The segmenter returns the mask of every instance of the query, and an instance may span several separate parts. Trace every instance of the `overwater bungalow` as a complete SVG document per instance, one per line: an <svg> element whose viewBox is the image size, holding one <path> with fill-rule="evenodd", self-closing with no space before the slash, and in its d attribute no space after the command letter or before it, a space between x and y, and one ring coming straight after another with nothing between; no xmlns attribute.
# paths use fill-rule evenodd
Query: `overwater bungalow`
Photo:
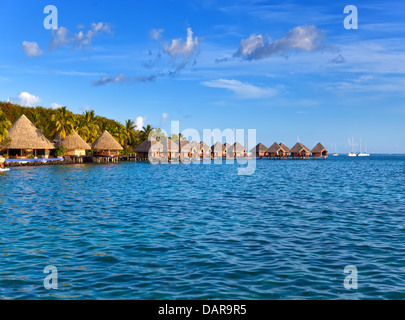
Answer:
<svg viewBox="0 0 405 320"><path fill-rule="evenodd" d="M326 158L328 155L328 151L320 142L311 150L312 156L313 158L317 158L321 157Z"/></svg>
<svg viewBox="0 0 405 320"><path fill-rule="evenodd" d="M124 149L106 129L95 141L92 145L92 149L94 150L94 160L97 162L118 162L119 151Z"/></svg>
<svg viewBox="0 0 405 320"><path fill-rule="evenodd" d="M197 160L200 159L200 143L196 142L198 141L193 140L190 144L191 144L191 152L192 158L193 160Z"/></svg>
<svg viewBox="0 0 405 320"><path fill-rule="evenodd" d="M225 149L224 145L222 145L218 140L211 148L211 157L214 159L219 159L223 157L224 149Z"/></svg>
<svg viewBox="0 0 405 320"><path fill-rule="evenodd" d="M228 150L232 145L230 143L226 142L223 145L223 150L222 157L224 158L228 158ZM231 159L232 158L234 157L232 156L233 152L231 152L230 155Z"/></svg>
<svg viewBox="0 0 405 320"><path fill-rule="evenodd" d="M250 150L250 153L255 157L259 157L261 159L262 157L266 157L267 155L268 148L263 144L262 143L258 143L255 147Z"/></svg>
<svg viewBox="0 0 405 320"><path fill-rule="evenodd" d="M236 142L228 148L227 153L227 157L230 158L238 158L245 157L246 155L246 151L244 147L238 142Z"/></svg>
<svg viewBox="0 0 405 320"><path fill-rule="evenodd" d="M290 154L290 149L283 144L275 142L268 148L267 153L268 158L278 159L282 159L287 158Z"/></svg>
<svg viewBox="0 0 405 320"><path fill-rule="evenodd" d="M198 159L199 153L199 145L197 142L193 141L194 142L190 142L187 140L181 140L179 144L180 148L180 157L181 161L189 161Z"/></svg>
<svg viewBox="0 0 405 320"><path fill-rule="evenodd" d="M163 150L163 145L157 141L153 138L149 138L149 139L140 144L139 146L134 149L135 154L135 158L139 161L145 161L155 159L159 159Z"/></svg>
<svg viewBox="0 0 405 320"><path fill-rule="evenodd" d="M86 150L90 150L91 146L87 143L75 132L74 133L64 138L58 137L53 140L56 149L62 145L66 150L65 156L70 156L73 162L83 163L83 159L86 155Z"/></svg>
<svg viewBox="0 0 405 320"><path fill-rule="evenodd" d="M201 141L200 144L200 150L199 155L201 159L210 159L211 157L211 153L212 151L210 146L203 141Z"/></svg>
<svg viewBox="0 0 405 320"><path fill-rule="evenodd" d="M301 143L299 142L297 142L291 150L291 157L293 158L304 159L309 158L311 151L311 150Z"/></svg>
<svg viewBox="0 0 405 320"><path fill-rule="evenodd" d="M33 123L23 114L12 126L9 130L8 137L11 141L2 149L7 151L7 158L43 158L45 159L49 157L51 153L55 148L54 144L49 141L43 134L41 130L35 127Z"/></svg>
<svg viewBox="0 0 405 320"><path fill-rule="evenodd" d="M279 144L281 148L282 148L284 152L284 156L285 158L290 156L291 155L291 151L290 148L288 148L285 144L281 143Z"/></svg>
<svg viewBox="0 0 405 320"><path fill-rule="evenodd" d="M161 143L163 147L162 152L162 157L168 161L178 161L179 157L179 144L175 142L174 142L169 138L165 138Z"/></svg>

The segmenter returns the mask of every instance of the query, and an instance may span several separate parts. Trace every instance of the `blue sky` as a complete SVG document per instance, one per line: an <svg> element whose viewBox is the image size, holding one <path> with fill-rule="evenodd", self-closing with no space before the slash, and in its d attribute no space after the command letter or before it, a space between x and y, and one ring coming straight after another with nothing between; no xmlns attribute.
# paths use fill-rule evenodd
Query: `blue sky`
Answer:
<svg viewBox="0 0 405 320"><path fill-rule="evenodd" d="M333 152L336 144L339 153L351 151L350 141L353 136L358 145L359 139L367 143L369 152L390 153L405 153L405 40L405 3L398 1L217 1L87 1L22 1L0 0L1 17L0 22L0 100L47 107L67 106L69 110L78 113L90 108L98 114L123 122L128 118L170 131L170 120L180 120L180 129L193 128L198 130L220 128L257 129L257 140L269 146L276 140L292 146L299 136L301 142L312 148L319 140ZM343 25L345 5L355 5L358 9L358 30L346 30ZM51 4L58 8L58 30L44 29L44 7Z"/></svg>

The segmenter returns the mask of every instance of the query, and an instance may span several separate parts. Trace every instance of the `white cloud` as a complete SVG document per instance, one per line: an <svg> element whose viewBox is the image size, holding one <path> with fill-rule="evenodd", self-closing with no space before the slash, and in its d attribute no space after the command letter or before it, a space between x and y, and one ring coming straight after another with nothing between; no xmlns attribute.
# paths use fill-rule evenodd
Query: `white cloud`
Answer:
<svg viewBox="0 0 405 320"><path fill-rule="evenodd" d="M163 113L161 119L160 124L161 126L165 125L167 121L169 118L169 114L167 113Z"/></svg>
<svg viewBox="0 0 405 320"><path fill-rule="evenodd" d="M63 47L69 44L69 43L73 43L73 47L77 47L82 48L91 45L92 39L97 35L103 33L111 33L111 29L110 25L102 22L96 23L91 23L89 30L85 31L81 30L77 33L70 37L70 32L67 28L63 27L59 27L57 30L53 30L52 37L50 44L50 49L52 50L58 47Z"/></svg>
<svg viewBox="0 0 405 320"><path fill-rule="evenodd" d="M121 73L115 77L102 77L98 80L92 81L93 85L98 86L104 85L110 83L119 83L129 80L123 75L125 74Z"/></svg>
<svg viewBox="0 0 405 320"><path fill-rule="evenodd" d="M264 35L252 35L246 39L242 39L238 50L233 56L245 58L247 60L254 60L263 59L271 56L274 54L287 55L287 52L291 50L304 51L315 51L324 48L323 42L324 38L323 32L320 32L313 24L308 26L298 26L290 30L285 36L280 39L272 41L269 39L265 39Z"/></svg>
<svg viewBox="0 0 405 320"><path fill-rule="evenodd" d="M136 126L138 130L142 130L143 127L146 119L144 118L146 117L138 116L136 119Z"/></svg>
<svg viewBox="0 0 405 320"><path fill-rule="evenodd" d="M93 37L100 33L111 33L111 29L109 25L105 23L101 22L97 22L99 23L92 23L90 28L85 34L81 31L77 34L75 35L76 43L77 46L82 47L88 45L90 45Z"/></svg>
<svg viewBox="0 0 405 320"><path fill-rule="evenodd" d="M163 51L167 53L171 56L172 60L179 56L184 56L182 57L186 58L190 56L198 49L199 43L198 37L193 38L193 33L191 28L187 28L187 35L186 42L183 43L182 39L172 39L171 44L170 46L165 46L163 47Z"/></svg>
<svg viewBox="0 0 405 320"><path fill-rule="evenodd" d="M32 42L24 41L22 43L23 49L25 53L28 57L32 57L39 56L43 54L43 51L41 50L36 42Z"/></svg>
<svg viewBox="0 0 405 320"><path fill-rule="evenodd" d="M159 40L161 36L162 32L163 34L164 29L154 29L150 30L150 34L149 32L151 38L155 40Z"/></svg>
<svg viewBox="0 0 405 320"><path fill-rule="evenodd" d="M277 90L267 87L259 87L246 83L236 80L220 79L216 80L201 82L205 86L215 88L223 88L229 90L233 92L241 98L252 99L269 97L273 96L277 94Z"/></svg>
<svg viewBox="0 0 405 320"><path fill-rule="evenodd" d="M16 98L9 98L8 101L12 103L18 104L22 106L32 106L35 104L36 104L42 100L37 96L29 94L31 93L25 92L20 92L17 96Z"/></svg>
<svg viewBox="0 0 405 320"><path fill-rule="evenodd" d="M63 106L58 104L54 102L50 104L50 107L53 109L57 109L62 107Z"/></svg>
<svg viewBox="0 0 405 320"><path fill-rule="evenodd" d="M59 47L63 47L67 45L69 43L73 41L73 39L68 37L69 31L69 30L62 26L55 30L52 30L52 38L49 46L51 50L55 49Z"/></svg>

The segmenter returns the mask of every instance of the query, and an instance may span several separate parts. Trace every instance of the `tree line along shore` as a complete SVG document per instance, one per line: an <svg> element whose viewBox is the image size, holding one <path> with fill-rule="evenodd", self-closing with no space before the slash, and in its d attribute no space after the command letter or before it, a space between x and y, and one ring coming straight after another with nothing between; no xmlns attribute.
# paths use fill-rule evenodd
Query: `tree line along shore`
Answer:
<svg viewBox="0 0 405 320"><path fill-rule="evenodd" d="M229 159L253 157L269 159L290 159L327 158L328 152L320 142L311 150L298 141L291 149L282 143L275 143L268 148L261 143L248 151L239 141L232 144L217 142L211 146L202 141L189 141L180 135L165 136L159 128L155 129L148 125L141 130L137 130L133 121L127 120L125 126L113 120L95 116L94 111L86 111L81 115L73 114L64 107L54 110L40 107L34 108L23 107L7 103L0 103L0 155L5 163L10 166L17 165L34 165L55 163L112 162L124 160L146 161L150 160L166 162L202 160L209 159ZM12 125L9 118L13 119L17 118Z"/></svg>

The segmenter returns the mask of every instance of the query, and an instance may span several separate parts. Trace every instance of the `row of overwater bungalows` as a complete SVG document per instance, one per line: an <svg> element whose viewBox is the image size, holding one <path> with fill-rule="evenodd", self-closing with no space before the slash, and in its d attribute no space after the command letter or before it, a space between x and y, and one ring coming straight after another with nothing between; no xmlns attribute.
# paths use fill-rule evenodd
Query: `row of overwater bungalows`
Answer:
<svg viewBox="0 0 405 320"><path fill-rule="evenodd" d="M167 158L171 160L177 159L184 160L215 159L231 159L247 157L249 155L246 151L243 145L238 142L232 144L216 142L211 147L201 140L201 142L182 140L176 143L169 138L164 139L161 143L152 138L150 138L135 149L134 151L138 160L147 160L151 158L157 159L162 158ZM310 157L319 158L319 157L326 158L329 152L320 142L311 150L298 141L291 150L282 143L275 143L269 148L260 143L255 147L250 150L251 156L270 159L285 159L289 158L296 159L305 159Z"/></svg>
<svg viewBox="0 0 405 320"><path fill-rule="evenodd" d="M111 135L108 131L104 131L92 144L86 143L76 132L64 138L58 136L51 142L43 135L42 130L39 129L23 114L12 126L9 130L8 137L8 142L2 146L1 153L7 156L7 158L24 159L49 159L55 157L55 150L61 146L65 147L66 151L65 155L70 156L74 162L81 162L86 155L86 150L93 150L93 154L97 162L114 162L118 160L119 151L124 149Z"/></svg>
<svg viewBox="0 0 405 320"><path fill-rule="evenodd" d="M118 162L119 154L123 148L108 131L104 131L92 144L85 142L76 132L64 138L56 137L51 143L42 132L23 114L12 126L9 131L7 144L2 146L1 154L5 154L7 158L26 159L32 158L37 159L49 159L55 155L55 150L61 146L65 147L66 151L65 155L70 156L73 162L83 162L87 150L92 150L93 162ZM157 141L152 137L134 149L136 160L142 160L159 159L163 158L171 161L175 160L228 159L242 158L250 156L243 145L238 142L232 144L216 142L211 147L203 141L199 142L183 140L176 141L166 138L162 141ZM282 143L275 143L268 148L261 143L249 151L251 156L270 159L305 159L311 157L317 158L321 157L326 158L329 152L320 142L311 150L299 142L290 149Z"/></svg>

